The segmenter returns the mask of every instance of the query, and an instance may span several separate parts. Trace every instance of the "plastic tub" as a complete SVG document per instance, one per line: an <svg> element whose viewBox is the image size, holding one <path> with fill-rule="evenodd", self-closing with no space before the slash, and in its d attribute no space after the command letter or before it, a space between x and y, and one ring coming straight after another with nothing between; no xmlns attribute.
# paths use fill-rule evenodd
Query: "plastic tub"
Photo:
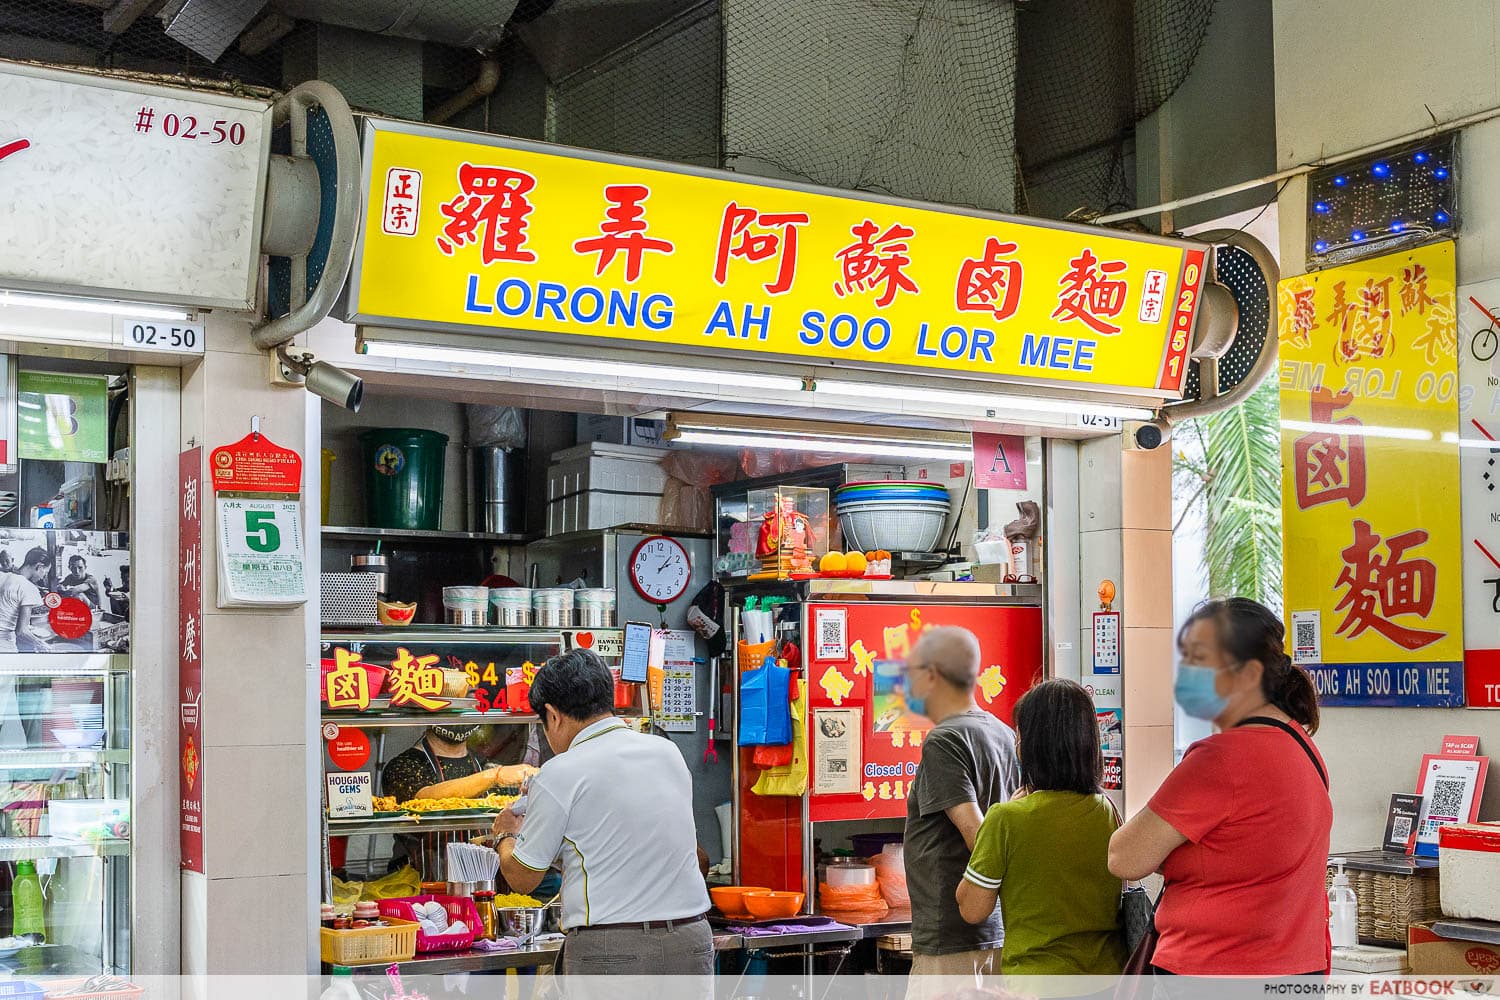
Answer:
<svg viewBox="0 0 1500 1000"><path fill-rule="evenodd" d="M379 900L379 909L383 918L397 918L403 920L415 920L413 908L414 904L436 900L447 912L450 921L463 921L467 927L467 933L429 936L418 930L415 947L417 953L466 950L471 947L477 935L482 929L477 909L472 899L467 897L422 895Z"/></svg>
<svg viewBox="0 0 1500 1000"><path fill-rule="evenodd" d="M857 834L850 837L852 849L857 857L866 858L873 857L881 853L887 844L902 844L904 840L904 834L897 832Z"/></svg>
<svg viewBox="0 0 1500 1000"><path fill-rule="evenodd" d="M612 588L579 589L575 596L576 604L575 620L578 627L589 628L605 628L614 627L616 623L616 594Z"/></svg>
<svg viewBox="0 0 1500 1000"><path fill-rule="evenodd" d="M360 435L364 456L368 519L372 527L411 530L439 530L441 526L441 508L448 436L434 431L409 428L372 429Z"/></svg>

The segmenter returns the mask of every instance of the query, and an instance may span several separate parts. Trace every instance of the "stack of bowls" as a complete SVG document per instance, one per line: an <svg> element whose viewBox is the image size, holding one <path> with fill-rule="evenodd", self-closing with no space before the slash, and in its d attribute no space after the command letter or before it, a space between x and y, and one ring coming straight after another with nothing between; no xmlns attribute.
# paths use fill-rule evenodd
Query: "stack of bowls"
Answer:
<svg viewBox="0 0 1500 1000"><path fill-rule="evenodd" d="M492 609L492 618L495 625L509 627L524 627L532 625L532 591L528 588L498 588L490 590L490 601Z"/></svg>
<svg viewBox="0 0 1500 1000"><path fill-rule="evenodd" d="M546 588L532 591L532 612L533 624L538 627L571 628L574 623L574 590L566 588Z"/></svg>
<svg viewBox="0 0 1500 1000"><path fill-rule="evenodd" d="M443 601L449 625L482 626L487 624L488 618L489 589L485 587L469 586L455 586L443 588Z"/></svg>
<svg viewBox="0 0 1500 1000"><path fill-rule="evenodd" d="M833 500L846 544L849 549L900 551L930 551L939 541L948 519L951 503L947 490L940 485L923 481L851 482L834 490Z"/></svg>
<svg viewBox="0 0 1500 1000"><path fill-rule="evenodd" d="M87 749L102 746L106 735L104 724L104 707L102 703L88 703L69 705L73 728L54 728L53 735L59 744L71 749Z"/></svg>

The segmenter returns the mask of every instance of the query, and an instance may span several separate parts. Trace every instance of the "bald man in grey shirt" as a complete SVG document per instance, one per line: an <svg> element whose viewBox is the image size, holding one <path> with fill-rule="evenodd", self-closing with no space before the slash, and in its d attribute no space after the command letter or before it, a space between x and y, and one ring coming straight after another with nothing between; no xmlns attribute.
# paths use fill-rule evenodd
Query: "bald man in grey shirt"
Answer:
<svg viewBox="0 0 1500 1000"><path fill-rule="evenodd" d="M924 633L908 656L908 691L922 702L935 727L923 740L920 766L909 791L904 854L912 912L913 965L908 1000L944 990L936 981L924 985L924 976L999 974L1003 931L998 909L985 924L969 925L959 912L955 896L985 812L991 805L1009 800L1021 784L1013 730L979 706L974 694L981 667L979 642L967 629L941 626Z"/></svg>

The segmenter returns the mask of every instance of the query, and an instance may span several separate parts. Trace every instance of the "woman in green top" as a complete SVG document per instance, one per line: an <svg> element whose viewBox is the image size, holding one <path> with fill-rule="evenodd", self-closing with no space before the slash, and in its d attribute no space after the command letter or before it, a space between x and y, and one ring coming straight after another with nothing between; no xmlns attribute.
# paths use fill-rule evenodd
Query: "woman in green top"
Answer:
<svg viewBox="0 0 1500 1000"><path fill-rule="evenodd" d="M1109 837L1120 824L1114 807L1101 793L1102 759L1095 707L1089 694L1076 682L1058 679L1045 682L1023 695L1015 710L1022 789L1012 801L991 805L979 830L967 870L956 891L963 918L974 924L987 919L999 901L1005 930L1001 972L1006 975L1119 975L1127 957L1117 919L1123 883L1107 869Z"/></svg>

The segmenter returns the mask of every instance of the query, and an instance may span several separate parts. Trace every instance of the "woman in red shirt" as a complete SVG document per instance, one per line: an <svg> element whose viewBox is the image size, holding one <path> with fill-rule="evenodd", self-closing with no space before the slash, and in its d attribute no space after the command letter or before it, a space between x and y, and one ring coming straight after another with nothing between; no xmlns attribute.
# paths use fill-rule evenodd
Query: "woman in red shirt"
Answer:
<svg viewBox="0 0 1500 1000"><path fill-rule="evenodd" d="M1204 603L1179 633L1180 662L1174 693L1178 703L1189 715L1213 721L1220 732L1192 745L1145 808L1112 836L1108 868L1119 877L1138 880L1160 870L1166 882L1154 919L1160 938L1151 961L1157 973L1192 976L1285 976L1326 973L1331 959L1325 882L1332 816L1324 763L1308 737L1318 729L1317 695L1306 673L1292 664L1284 650L1284 626L1276 615L1252 600L1236 598Z"/></svg>

